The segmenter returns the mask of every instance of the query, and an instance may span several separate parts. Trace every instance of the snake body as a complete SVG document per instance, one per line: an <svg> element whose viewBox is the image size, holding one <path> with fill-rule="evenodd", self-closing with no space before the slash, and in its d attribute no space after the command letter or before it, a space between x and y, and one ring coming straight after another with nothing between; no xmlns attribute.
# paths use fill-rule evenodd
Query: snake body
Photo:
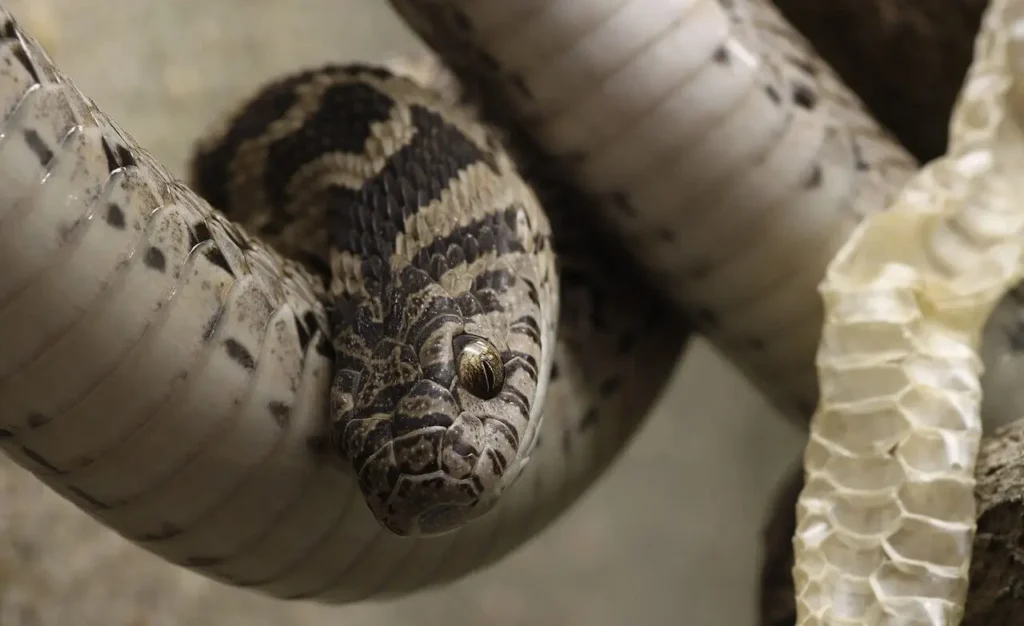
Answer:
<svg viewBox="0 0 1024 626"><path fill-rule="evenodd" d="M83 509L149 550L218 579L277 595L341 601L399 592L460 575L507 552L553 517L608 464L655 396L684 338L679 306L786 411L806 418L818 398L813 356L824 320L815 289L826 265L864 216L886 208L915 166L769 4L730 0L633 0L629 2L396 2L397 7L478 97L485 118L526 129L512 157L497 149L492 134L454 101L372 68L332 68L284 79L255 99L199 153L195 180L216 206L246 223L239 228L175 180L74 87L4 11L0 31L0 245L0 341L13 347L0 356L0 434L6 452ZM317 119L344 85L361 92L345 126ZM595 242L632 253L672 304L651 293L624 254L597 252ZM369 510L397 534L432 534L483 517L440 537L401 541L371 520ZM845 589L825 588L825 607L843 604ZM587 225L593 213L603 216L603 231ZM350 505L360 490L370 507Z"/></svg>

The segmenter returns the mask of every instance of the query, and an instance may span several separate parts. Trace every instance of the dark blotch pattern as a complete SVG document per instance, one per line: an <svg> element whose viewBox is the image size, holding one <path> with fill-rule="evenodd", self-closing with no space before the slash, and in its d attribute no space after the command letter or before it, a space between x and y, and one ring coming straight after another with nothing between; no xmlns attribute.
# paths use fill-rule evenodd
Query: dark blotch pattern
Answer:
<svg viewBox="0 0 1024 626"><path fill-rule="evenodd" d="M40 76L27 54L20 44L13 46L15 59L25 68L35 82L40 82ZM3 25L0 34L0 38L13 40L17 43L18 37L17 29L14 21L6 21Z"/></svg>
<svg viewBox="0 0 1024 626"><path fill-rule="evenodd" d="M388 120L395 103L392 99L366 84L356 83L342 83L328 88L321 98L319 109L310 115L298 130L273 144L268 151L268 160L276 166L265 169L264 185L271 203L276 206L282 206L287 200L286 189L299 168L306 166L309 162L331 153L359 154L364 152L366 141L370 138L372 123ZM283 105L284 97L280 95L282 102L264 108L255 107L253 115L261 115L264 110L273 111ZM345 115L339 115L338 110L345 111Z"/></svg>
<svg viewBox="0 0 1024 626"><path fill-rule="evenodd" d="M137 166L137 160L130 150L125 145L118 144L116 147L117 158L122 167L128 168Z"/></svg>
<svg viewBox="0 0 1024 626"><path fill-rule="evenodd" d="M313 335L314 330L316 327L315 319L310 323L309 317L313 317L312 312L307 312L306 316L301 318L296 316L294 319L295 326L298 337L301 350L305 352Z"/></svg>
<svg viewBox="0 0 1024 626"><path fill-rule="evenodd" d="M118 169L120 166L114 149L107 138L102 138L101 144L104 154L106 160L106 164L108 172L112 172Z"/></svg>
<svg viewBox="0 0 1024 626"><path fill-rule="evenodd" d="M23 134L26 143L41 165L46 166L54 157L54 153L46 144L38 133L31 129L26 129Z"/></svg>
<svg viewBox="0 0 1024 626"><path fill-rule="evenodd" d="M798 84L794 86L793 93L793 100L797 105L809 110L812 110L815 106L817 102L817 96L810 86L802 84Z"/></svg>
<svg viewBox="0 0 1024 626"><path fill-rule="evenodd" d="M316 352L329 360L334 361L336 357L336 353L334 348L330 342L322 336L316 347Z"/></svg>
<svg viewBox="0 0 1024 626"><path fill-rule="evenodd" d="M197 154L191 165L191 180L194 187L213 206L225 211L230 209L229 183L231 179L229 172L233 159L243 144L264 134L269 126L285 114L297 102L296 87L309 81L320 71L309 71L300 73L269 85L231 121L230 130L217 144L213 150Z"/></svg>
<svg viewBox="0 0 1024 626"><path fill-rule="evenodd" d="M211 231L205 222L199 222L193 226L190 232L190 250L195 249L199 244L208 240L212 239Z"/></svg>
<svg viewBox="0 0 1024 626"><path fill-rule="evenodd" d="M105 218L106 223L115 229L122 230L125 228L125 216L123 210L115 203L108 203Z"/></svg>
<svg viewBox="0 0 1024 626"><path fill-rule="evenodd" d="M435 239L430 246L419 251L412 261L414 266L430 273L432 261L454 251L460 256L452 266L460 262L473 263L483 254L494 253L502 255L512 252L521 252L525 250L521 242L516 239L513 229L519 207L511 206L500 212L493 213L466 225L452 230L446 236ZM491 275L485 279L477 276L474 291L482 288L481 280L491 280L495 277ZM511 281L511 275L506 272L502 280ZM435 279L441 278L439 272Z"/></svg>
<svg viewBox="0 0 1024 626"><path fill-rule="evenodd" d="M399 233L404 233L405 220L419 209L437 200L457 175L472 164L484 162L496 171L496 164L460 131L434 112L414 105L410 111L416 132L413 138L395 153L380 172L371 178L358 190L336 187L330 193L328 217L333 246L340 251L353 253L365 258L387 259L391 256L393 242ZM317 131L320 136L333 132L331 128L316 127L310 123L311 132Z"/></svg>
<svg viewBox="0 0 1024 626"><path fill-rule="evenodd" d="M232 211L230 191L231 170L235 157L246 143L265 135L269 127L298 103L297 87L311 83L316 77L338 77L366 75L382 79L392 75L386 69L356 63L345 65L329 65L316 69L300 72L269 84L261 91L230 121L229 130L210 149L199 151L192 160L190 179L194 188L212 205L228 213ZM288 154L284 152L284 146L279 146L271 158L284 158L267 171L267 181L274 186L269 190L273 197L279 198L281 191L298 166L305 165L302 154L319 156L331 148L329 136L324 144L321 134L350 137L348 143L354 143L352 132L365 137L358 124L386 118L387 112L371 103L344 103L346 115L335 115L328 120L329 109L343 93L336 91L328 94L324 102L322 120L334 123L326 128L310 128L309 123L301 132L306 140L312 140L311 145L298 147L299 152Z"/></svg>
<svg viewBox="0 0 1024 626"><path fill-rule="evenodd" d="M105 155L108 172L112 172L122 168L133 167L137 165L137 160L128 148L121 144L112 144L109 139L103 138L101 144Z"/></svg>
<svg viewBox="0 0 1024 626"><path fill-rule="evenodd" d="M144 264L148 267L154 270L163 273L166 269L166 258L163 252L159 248L150 246L147 250L143 258Z"/></svg>
<svg viewBox="0 0 1024 626"><path fill-rule="evenodd" d="M228 356L244 368L251 371L255 368L255 360L252 354L246 347L233 338L229 338L224 341L224 346Z"/></svg>
<svg viewBox="0 0 1024 626"><path fill-rule="evenodd" d="M230 275L234 276L234 273L231 267L220 248L216 247L210 247L205 253L205 257L214 265L221 268Z"/></svg>

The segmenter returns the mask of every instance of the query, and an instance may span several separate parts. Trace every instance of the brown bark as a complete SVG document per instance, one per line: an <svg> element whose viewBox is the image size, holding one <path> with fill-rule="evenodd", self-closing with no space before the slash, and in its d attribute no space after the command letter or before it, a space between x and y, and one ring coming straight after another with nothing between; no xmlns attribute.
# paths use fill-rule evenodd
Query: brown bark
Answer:
<svg viewBox="0 0 1024 626"><path fill-rule="evenodd" d="M861 98L879 121L891 130L919 160L930 160L945 151L949 114L973 53L973 40L988 0L774 0L777 6Z"/></svg>
<svg viewBox="0 0 1024 626"><path fill-rule="evenodd" d="M1023 623L1024 619L1024 418L1003 428L984 440L976 475L978 481L975 493L978 510L978 530L973 546L969 596L963 626L997 626ZM791 626L795 621L791 572L793 557L791 538L795 529L795 502L802 483L802 472L796 472L778 493L775 509L763 535L764 545L761 581L761 626Z"/></svg>

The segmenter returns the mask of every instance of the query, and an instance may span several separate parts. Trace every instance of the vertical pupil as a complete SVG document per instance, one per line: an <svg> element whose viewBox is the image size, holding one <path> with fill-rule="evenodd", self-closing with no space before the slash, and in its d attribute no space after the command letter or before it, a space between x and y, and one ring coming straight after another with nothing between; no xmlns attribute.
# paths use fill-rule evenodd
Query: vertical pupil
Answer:
<svg viewBox="0 0 1024 626"><path fill-rule="evenodd" d="M482 368L483 378L486 386L485 389L488 392L493 389L495 377L490 361L485 356L482 360Z"/></svg>

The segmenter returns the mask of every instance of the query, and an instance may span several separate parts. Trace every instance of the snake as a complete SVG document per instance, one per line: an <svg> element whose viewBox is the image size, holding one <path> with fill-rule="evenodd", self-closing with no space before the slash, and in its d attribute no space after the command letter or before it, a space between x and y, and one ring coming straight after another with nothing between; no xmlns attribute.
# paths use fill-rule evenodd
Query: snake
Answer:
<svg viewBox="0 0 1024 626"><path fill-rule="evenodd" d="M80 92L6 9L0 9L0 256L0 407L0 443L7 454L81 509L149 551L218 580L281 597L340 602L398 594L465 575L511 551L563 511L619 454L659 393L691 329L707 336L785 412L808 418L821 399L815 357L827 310L814 291L840 247L895 201L918 167L770 4L750 0L458 2L395 0L393 5L451 69L365 65L329 66L281 78L257 94L196 150L191 189L163 167ZM841 568L813 598L801 588L802 623L835 623L850 605L891 614L928 605L928 594L848 596ZM990 32L1010 32L1001 8L987 21ZM1012 356L1010 337L994 337L997 352ZM952 621L965 588L948 593Z"/></svg>
<svg viewBox="0 0 1024 626"><path fill-rule="evenodd" d="M6 198L0 221L7 270L2 281L3 350L0 383L4 418L0 440L7 454L71 502L135 543L168 560L229 584L281 597L343 602L397 594L457 578L511 551L563 511L619 453L669 377L689 329L643 282L614 243L592 248L604 236L573 215L590 200L562 183L539 155L528 163L532 183L566 211L550 214L551 228L559 226L559 297L554 302L533 273L534 289L514 287L507 259L519 245L547 245L543 217L523 229L518 213L533 200L479 126L469 127L443 99L379 68L322 68L257 97L251 115L210 133L226 151L209 144L197 151L197 184L220 168L243 168L207 190L211 197L276 169L258 167L260 138L287 131L288 123L271 125L293 94L308 94L294 103L293 122L316 119L318 97L352 89L366 96L354 112L397 91L413 99L409 106L378 108L373 115L396 116L377 141L393 150L416 136L411 112L428 117L421 141L411 143L413 175L442 176L408 193L405 180L394 192L417 199L435 184L462 194L479 213L475 233L439 212L419 226L444 255L425 261L429 273L450 258L442 227L461 244L463 274L431 280L408 298L409 310L389 323L416 324L434 304L438 327L426 333L453 334L452 298L421 289L458 288L465 297L454 304L480 315L466 352L501 344L507 353L516 321L524 341L541 341L540 310L531 298L546 297L548 316L558 304L559 338L552 357L522 354L524 382L509 401L499 395L495 447L528 435L526 417L544 367L548 400L561 407L533 439L526 472L485 518L434 538L407 527L407 538L385 527L418 521L417 511L401 510L377 522L354 471L340 471L337 456L322 450L354 439L337 436L328 417L337 352L358 348L331 342L325 269L338 260L309 245L302 227L315 227L315 215L279 232L281 248L297 255L293 261L260 242L167 172L58 71L40 45L5 12L2 47L6 104L0 152ZM481 394L495 384L487 348L475 363L455 364L451 347L434 376L472 375ZM328 169L343 186L346 174L367 177L375 162L358 154ZM414 395L402 410L436 420L429 408L450 410L451 393L417 408ZM275 214L256 210L251 232L276 230ZM454 136L466 150L450 161L435 151ZM511 288L524 302L505 315L501 295ZM491 204L464 177L478 184L498 180ZM336 139L368 132L341 124ZM408 63L399 69L412 76L432 71ZM469 257L486 271L468 274ZM409 362L399 345L395 368ZM373 407L376 393L359 402ZM55 315L42 320L39 306ZM413 448L409 463L423 455Z"/></svg>

